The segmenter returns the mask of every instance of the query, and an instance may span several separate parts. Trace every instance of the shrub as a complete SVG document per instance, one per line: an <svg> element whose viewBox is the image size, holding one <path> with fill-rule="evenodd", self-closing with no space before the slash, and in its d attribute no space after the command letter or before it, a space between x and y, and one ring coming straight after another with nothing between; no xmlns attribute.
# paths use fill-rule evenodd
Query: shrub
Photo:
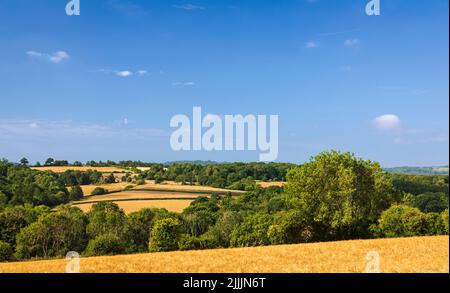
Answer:
<svg viewBox="0 0 450 293"><path fill-rule="evenodd" d="M137 212L130 213L127 218L125 227L124 232L124 238L127 244L126 252L143 252L148 251L148 247L150 234L150 230L152 225L153 220L155 216L155 211L152 209L143 209Z"/></svg>
<svg viewBox="0 0 450 293"><path fill-rule="evenodd" d="M178 242L181 235L181 224L179 220L171 218L166 218L161 220L156 221L151 231L150 241L149 246L149 250L153 252L167 251L178 250Z"/></svg>
<svg viewBox="0 0 450 293"><path fill-rule="evenodd" d="M100 187L96 187L91 193L92 196L107 194L108 192L108 190L104 188Z"/></svg>
<svg viewBox="0 0 450 293"><path fill-rule="evenodd" d="M262 213L258 213L247 217L244 219L243 223L242 223L234 228L231 234L230 245L234 247L261 246L270 244L270 241L268 237L268 230L271 225L273 221L272 216Z"/></svg>
<svg viewBox="0 0 450 293"><path fill-rule="evenodd" d="M84 195L82 190L80 186L78 185L76 185L72 187L69 193L69 197L70 201L76 201L82 199Z"/></svg>
<svg viewBox="0 0 450 293"><path fill-rule="evenodd" d="M9 260L11 259L13 254L13 250L10 244L2 241L0 241L0 262L4 262Z"/></svg>
<svg viewBox="0 0 450 293"><path fill-rule="evenodd" d="M142 179L139 179L135 181L135 184L138 185L145 185L146 183L146 181Z"/></svg>
<svg viewBox="0 0 450 293"><path fill-rule="evenodd" d="M91 239L95 238L100 235L105 234L112 234L121 237L123 233L126 220L126 216L123 210L119 208L117 204L110 202L100 202L93 205L92 208L88 214L89 223L87 226L87 233Z"/></svg>
<svg viewBox="0 0 450 293"><path fill-rule="evenodd" d="M423 213L419 209L404 205L394 205L382 213L377 225L373 227L374 234L379 237L397 237L414 236L427 235L427 219Z"/></svg>
<svg viewBox="0 0 450 293"><path fill-rule="evenodd" d="M43 215L39 217L38 221L21 230L16 239L16 254L18 258L25 259L35 257L42 257L44 258L58 256L63 256L70 251L82 251L86 243L86 226L87 220L85 215L80 209L71 207L63 207L60 211Z"/></svg>
<svg viewBox="0 0 450 293"><path fill-rule="evenodd" d="M269 227L268 236L272 244L290 244L310 242L313 238L313 232L311 227L307 223L303 214L299 211L295 210L290 211L277 213L275 216L275 224Z"/></svg>
<svg viewBox="0 0 450 293"><path fill-rule="evenodd" d="M443 233L447 234L448 236L449 232L449 210L448 208L443 212L442 211L441 216L443 224Z"/></svg>
<svg viewBox="0 0 450 293"><path fill-rule="evenodd" d="M122 254L126 251L123 243L121 239L115 235L111 234L104 234L97 236L94 240L90 240L85 251L85 255L90 256L96 256L109 255Z"/></svg>

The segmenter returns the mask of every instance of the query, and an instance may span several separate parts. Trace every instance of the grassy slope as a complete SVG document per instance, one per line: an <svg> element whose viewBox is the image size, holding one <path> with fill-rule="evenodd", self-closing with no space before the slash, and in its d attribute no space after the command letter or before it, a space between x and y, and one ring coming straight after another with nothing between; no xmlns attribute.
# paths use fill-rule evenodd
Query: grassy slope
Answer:
<svg viewBox="0 0 450 293"><path fill-rule="evenodd" d="M154 253L105 257L81 258L81 272L87 273L100 272L143 272L147 273L202 272L257 272L261 273L280 272L364 272L367 264L366 257L368 252L375 251L380 255L380 272L449 272L449 236L438 236L436 237L425 237L347 241L323 243L273 246L263 247L180 252ZM0 264L0 272L52 272L57 273L64 272L66 264L65 260L46 261Z"/></svg>

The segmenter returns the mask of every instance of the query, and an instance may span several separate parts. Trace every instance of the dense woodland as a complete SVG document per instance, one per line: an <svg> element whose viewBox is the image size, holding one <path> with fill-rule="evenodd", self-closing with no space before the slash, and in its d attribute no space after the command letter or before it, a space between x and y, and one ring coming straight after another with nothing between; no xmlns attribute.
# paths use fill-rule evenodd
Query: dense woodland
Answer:
<svg viewBox="0 0 450 293"><path fill-rule="evenodd" d="M0 261L9 261L61 257L70 251L76 251L86 256L147 252L253 246L339 240L448 234L449 229L448 208L449 202L448 175L410 175L386 173L379 164L357 158L351 154L331 151L320 154L303 165L276 163L223 163L182 162L166 164L154 164L139 162L86 162L87 166L118 166L128 168L130 172L123 176L122 181L134 181L148 179L157 181L172 180L188 184L195 184L247 191L239 196L213 195L209 198L201 196L179 215L163 209L146 209L126 215L116 204L108 202L96 203L88 214L70 206L70 202L84 197L80 185L115 182L114 176L104 176L98 171L67 171L61 174L32 170L24 158L17 165L4 160L0 160ZM255 183L259 181L287 181L287 186L262 188ZM45 166L63 166L70 164L66 161L57 161L50 158L45 162ZM145 171L140 171L136 167L150 167ZM74 166L84 165L75 161Z"/></svg>

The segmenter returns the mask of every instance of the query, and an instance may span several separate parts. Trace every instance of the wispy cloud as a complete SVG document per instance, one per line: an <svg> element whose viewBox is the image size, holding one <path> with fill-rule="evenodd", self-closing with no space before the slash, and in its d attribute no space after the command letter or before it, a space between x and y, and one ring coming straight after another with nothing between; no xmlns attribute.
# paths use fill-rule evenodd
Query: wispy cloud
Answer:
<svg viewBox="0 0 450 293"><path fill-rule="evenodd" d="M125 78L130 77L134 75L141 76L141 77L147 75L149 71L145 70L132 71L130 70L121 70L103 69L99 69L96 71L101 73L108 74L113 74L117 76Z"/></svg>
<svg viewBox="0 0 450 293"><path fill-rule="evenodd" d="M344 41L344 45L348 47L359 47L361 43L359 39L355 38L353 39L348 39Z"/></svg>
<svg viewBox="0 0 450 293"><path fill-rule="evenodd" d="M44 60L57 64L62 62L62 61L70 59L70 57L68 53L64 51L58 51L54 53L48 54L50 53L44 53L31 50L25 53L31 58L35 58Z"/></svg>
<svg viewBox="0 0 450 293"><path fill-rule="evenodd" d="M174 8L179 9L185 10L188 11L201 10L205 10L206 8L202 6L199 6L191 4L183 4L179 5L173 5Z"/></svg>
<svg viewBox="0 0 450 293"><path fill-rule="evenodd" d="M122 71L115 71L115 74L120 77L129 77L133 75L133 72L126 70Z"/></svg>
<svg viewBox="0 0 450 293"><path fill-rule="evenodd" d="M69 120L56 121L40 120L0 120L0 137L5 138L17 139L17 137L38 138L58 139L62 137L68 137L111 138L138 137L142 138L149 137L165 137L169 135L167 131L159 129L147 128L129 128L113 127L100 124L86 123L82 123ZM126 126L129 122L127 118L124 118L121 124Z"/></svg>
<svg viewBox="0 0 450 293"><path fill-rule="evenodd" d="M315 48L317 47L317 43L313 41L309 41L305 43L305 48L310 49Z"/></svg>
<svg viewBox="0 0 450 293"><path fill-rule="evenodd" d="M187 82L173 82L172 85L175 86L195 86L196 84L195 82L189 81Z"/></svg>

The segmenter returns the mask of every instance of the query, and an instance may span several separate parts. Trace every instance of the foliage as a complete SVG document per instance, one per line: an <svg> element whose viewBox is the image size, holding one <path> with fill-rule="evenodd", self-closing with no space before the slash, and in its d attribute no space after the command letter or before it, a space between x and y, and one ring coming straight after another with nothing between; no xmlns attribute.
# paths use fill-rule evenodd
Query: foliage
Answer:
<svg viewBox="0 0 450 293"><path fill-rule="evenodd" d="M72 187L69 193L69 197L70 201L76 201L82 199L84 195L82 190L80 186L78 185L76 185Z"/></svg>
<svg viewBox="0 0 450 293"><path fill-rule="evenodd" d="M272 216L264 213L256 213L256 214L246 217L242 223L234 228L231 234L230 245L232 247L236 247L259 246L271 244L268 235L268 231L273 221Z"/></svg>
<svg viewBox="0 0 450 293"><path fill-rule="evenodd" d="M382 213L377 225L372 228L376 236L381 237L397 237L416 236L427 235L427 220L424 214L419 209L405 205L400 205L396 204L391 207Z"/></svg>
<svg viewBox="0 0 450 293"><path fill-rule="evenodd" d="M120 237L123 235L124 229L126 222L126 217L124 211L120 209L118 205L111 202L100 202L93 205L88 215L89 223L87 226L86 230L88 234L91 239L95 238L100 235L105 234L111 234Z"/></svg>
<svg viewBox="0 0 450 293"><path fill-rule="evenodd" d="M178 242L181 236L181 224L179 220L171 218L167 218L156 221L151 231L151 234L149 246L149 250L153 252L167 251L178 250Z"/></svg>
<svg viewBox="0 0 450 293"><path fill-rule="evenodd" d="M13 255L13 251L12 247L9 243L2 241L0 241L0 262L4 262L9 260L11 259Z"/></svg>
<svg viewBox="0 0 450 293"><path fill-rule="evenodd" d="M84 253L87 256L95 256L110 255L121 254L125 252L125 246L123 242L120 238L115 235L111 234L103 234L98 236L94 239L90 240Z"/></svg>
<svg viewBox="0 0 450 293"><path fill-rule="evenodd" d="M290 200L291 206L302 212L308 224L312 226L322 240L335 240L359 237L369 237L368 227L377 220L381 212L389 206L393 192L392 183L389 176L384 173L379 164L357 158L348 153L341 153L332 151L320 154L304 165L291 169L288 174L288 183L285 188Z"/></svg>
<svg viewBox="0 0 450 293"><path fill-rule="evenodd" d="M91 195L94 196L99 195L103 195L108 193L108 190L104 188L100 187L96 187L93 191L92 189Z"/></svg>
<svg viewBox="0 0 450 293"><path fill-rule="evenodd" d="M436 193L430 192L426 192L428 193L421 194L413 197L412 200L413 206L419 208L422 212L429 213L433 212L438 213L442 212L449 207L449 200L448 196L444 193L440 192Z"/></svg>
<svg viewBox="0 0 450 293"><path fill-rule="evenodd" d="M19 259L24 259L38 257L43 258L64 256L68 251L83 251L87 240L86 233L86 226L87 220L85 214L77 208L68 207L64 207L57 212L41 215L38 220L25 228L23 228L17 236L16 243L16 254Z"/></svg>
<svg viewBox="0 0 450 293"><path fill-rule="evenodd" d="M150 235L150 231L153 223L153 219L155 218L155 214L159 211L155 209L143 209L139 211L129 214L127 218L126 223L124 230L124 238L127 245L126 250L129 252L143 252L148 251L148 243Z"/></svg>

